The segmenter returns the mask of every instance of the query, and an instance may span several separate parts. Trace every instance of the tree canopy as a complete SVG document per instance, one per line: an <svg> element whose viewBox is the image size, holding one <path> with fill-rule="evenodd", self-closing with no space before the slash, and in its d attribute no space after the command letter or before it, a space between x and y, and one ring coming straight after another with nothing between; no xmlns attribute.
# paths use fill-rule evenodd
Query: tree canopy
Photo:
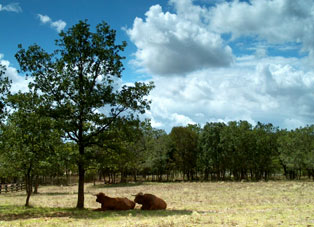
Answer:
<svg viewBox="0 0 314 227"><path fill-rule="evenodd" d="M80 21L79 23L70 28L67 31L59 33L60 37L55 43L57 48L53 53L48 53L36 44L31 46L26 50L20 45L16 57L20 65L21 70L35 79L31 84L31 88L41 93L46 103L46 114L56 120L61 128L65 131L67 138L73 141L78 145L79 153L79 158L77 162L79 173L79 190L77 208L84 208L84 182L85 170L88 165L88 159L85 154L85 148L99 143L99 135L109 129L110 125L120 118L128 119L132 119L136 113L144 113L149 107L150 101L146 98L153 86L153 83L148 84L137 82L132 86L120 86L119 82L122 75L123 68L122 59L120 52L124 50L126 43L118 44L115 43L116 33L107 23L103 22L96 26L96 31L92 32L87 21Z"/></svg>

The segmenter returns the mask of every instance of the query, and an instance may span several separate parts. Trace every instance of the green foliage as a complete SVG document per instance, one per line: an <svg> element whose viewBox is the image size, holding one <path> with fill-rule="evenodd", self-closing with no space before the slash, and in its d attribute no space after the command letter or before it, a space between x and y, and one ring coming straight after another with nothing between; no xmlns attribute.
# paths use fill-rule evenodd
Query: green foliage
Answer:
<svg viewBox="0 0 314 227"><path fill-rule="evenodd" d="M184 175L186 175L189 180L193 180L196 172L196 165L198 153L198 133L192 128L194 127L174 127L169 135L171 139L172 144L173 154L174 161L178 170L182 171Z"/></svg>
<svg viewBox="0 0 314 227"><path fill-rule="evenodd" d="M7 77L5 75L6 67L0 64L0 120L1 118L2 120L6 113L6 98L10 93L10 89L12 81Z"/></svg>
<svg viewBox="0 0 314 227"><path fill-rule="evenodd" d="M227 166L227 157L226 152L222 148L221 139L221 135L223 128L227 126L223 123L207 123L204 127L200 135L199 141L198 143L200 151L198 158L198 165L201 170L204 171L204 176L205 180L209 180L209 173L214 174L217 179L224 176L224 172Z"/></svg>
<svg viewBox="0 0 314 227"><path fill-rule="evenodd" d="M16 93L18 94L8 96L8 102L14 111L8 118L7 124L3 125L1 138L2 140L1 158L3 161L4 168L10 170L11 175L7 175L11 177L23 176L26 181L27 198L26 203L26 207L28 205L29 198L32 192L33 182L33 178L42 174L52 164L50 158L52 154L54 154L56 146L61 143L60 137L61 137L60 131L54 130L54 123L51 118L43 117L41 114L43 106L43 99L36 94L30 92L28 93Z"/></svg>
<svg viewBox="0 0 314 227"><path fill-rule="evenodd" d="M233 176L235 180L247 179L249 178L253 180L268 179L269 175L277 171L279 159L277 149L277 129L270 124L266 125L259 123L253 129L252 125L245 121L234 122L234 121L227 124L221 123L208 123L205 125L200 137L199 146L201 151L197 161L204 172L205 179L208 179L209 173L213 179L225 179L227 173L229 173L229 177Z"/></svg>
<svg viewBox="0 0 314 227"><path fill-rule="evenodd" d="M278 133L278 128L276 128L271 124L263 124L259 122L258 123L253 130L253 134L255 142L254 149L252 155L252 169L253 179L260 180L263 176L266 180L269 176L269 174L278 172L279 167L278 147L277 143Z"/></svg>
<svg viewBox="0 0 314 227"><path fill-rule="evenodd" d="M150 101L146 98L153 86L152 82L148 84L138 82L131 86L123 86L119 88L118 82L123 70L122 59L120 52L124 50L126 43L119 44L115 44L116 32L105 22L98 24L95 32L91 32L89 24L85 21L80 21L79 23L68 29L68 31L60 33L60 39L56 40L56 50L50 54L46 52L36 44L30 47L26 50L20 45L16 57L20 65L22 71L34 78L34 82L29 86L42 93L45 100L47 110L46 114L56 120L61 128L66 132L67 138L73 141L78 145L79 155L77 163L79 175L79 190L77 208L84 208L84 182L85 170L89 165L91 160L88 153L85 152L86 148L99 143L99 136L110 128L110 126L120 119L133 119L135 113L144 113L146 109L149 109Z"/></svg>
<svg viewBox="0 0 314 227"><path fill-rule="evenodd" d="M282 131L279 136L278 141L278 148L280 160L283 166L286 177L292 179L296 178L300 178L303 170L307 170L309 175L314 178L314 135L314 125L290 131Z"/></svg>

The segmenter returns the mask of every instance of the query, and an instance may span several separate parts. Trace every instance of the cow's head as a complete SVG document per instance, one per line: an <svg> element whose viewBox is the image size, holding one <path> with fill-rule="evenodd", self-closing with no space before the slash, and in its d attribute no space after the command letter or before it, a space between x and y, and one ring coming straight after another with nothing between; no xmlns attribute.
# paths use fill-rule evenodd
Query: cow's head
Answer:
<svg viewBox="0 0 314 227"><path fill-rule="evenodd" d="M141 192L136 195L135 196L134 202L136 203L143 204L144 196L142 192Z"/></svg>
<svg viewBox="0 0 314 227"><path fill-rule="evenodd" d="M101 192L95 195L97 198L96 197L96 202L102 203L103 199L104 201L105 195L105 194Z"/></svg>

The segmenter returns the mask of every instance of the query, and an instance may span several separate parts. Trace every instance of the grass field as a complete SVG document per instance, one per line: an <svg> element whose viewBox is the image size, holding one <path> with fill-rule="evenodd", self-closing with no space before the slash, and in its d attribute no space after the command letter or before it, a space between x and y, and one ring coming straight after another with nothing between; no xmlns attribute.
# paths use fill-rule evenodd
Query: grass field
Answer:
<svg viewBox="0 0 314 227"><path fill-rule="evenodd" d="M120 226L181 226L301 226L314 226L314 182L295 182L278 181L274 182L225 182L203 183L149 183L106 186L100 183L95 186L86 183L85 190L85 210L74 209L77 198L77 186L66 187L48 186L39 188L39 194L31 197L30 203L32 207L27 209L23 206L26 198L24 193L9 193L0 195L0 226ZM96 212L92 209L99 208L100 204L96 203L94 193L103 192L111 196L127 197L133 200L131 195L139 192L152 193L164 199L169 204L166 211L141 211L138 204L132 211L116 211Z"/></svg>

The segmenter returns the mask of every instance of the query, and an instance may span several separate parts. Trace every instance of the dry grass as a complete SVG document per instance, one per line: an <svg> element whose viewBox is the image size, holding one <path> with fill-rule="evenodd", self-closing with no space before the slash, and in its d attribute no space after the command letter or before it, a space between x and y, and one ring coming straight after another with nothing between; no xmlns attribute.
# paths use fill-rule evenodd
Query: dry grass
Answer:
<svg viewBox="0 0 314 227"><path fill-rule="evenodd" d="M33 208L24 208L25 193L17 193L0 195L0 226L120 226L238 226L314 226L314 182L285 182L279 181L277 182L238 183L232 182L202 183L152 183L121 185L110 186L86 184L85 191L85 210L78 210L74 209L77 197L76 192L78 187L40 187L40 195L32 196L30 201ZM98 192L103 192L111 196L127 197L133 199L131 195L141 191L156 194L165 200L168 204L168 209L164 211L141 211L138 206L133 211L107 212L95 212L91 210L100 207L93 195Z"/></svg>

